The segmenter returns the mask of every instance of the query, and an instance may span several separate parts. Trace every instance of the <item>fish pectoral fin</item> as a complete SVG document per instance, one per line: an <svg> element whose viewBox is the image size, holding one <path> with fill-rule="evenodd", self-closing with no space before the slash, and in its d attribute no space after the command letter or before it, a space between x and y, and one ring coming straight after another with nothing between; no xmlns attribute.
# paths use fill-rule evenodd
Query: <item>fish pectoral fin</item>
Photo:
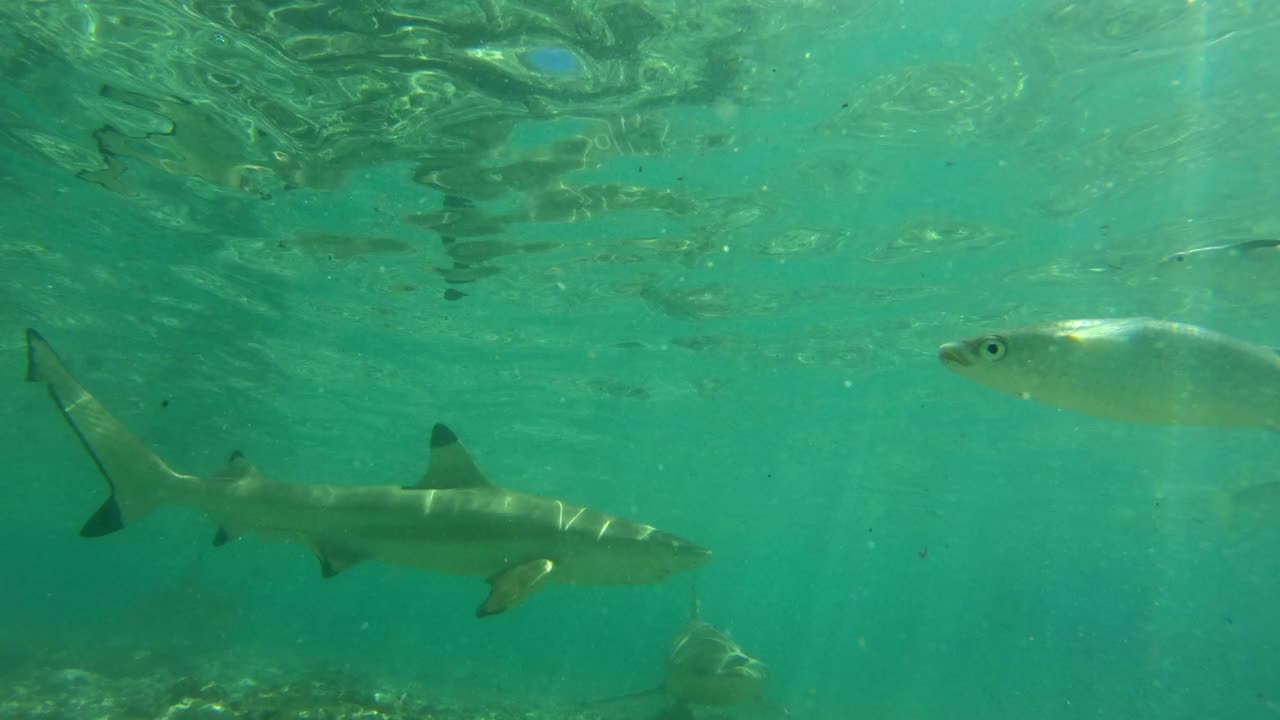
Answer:
<svg viewBox="0 0 1280 720"><path fill-rule="evenodd" d="M363 561L365 557L357 553L338 548L322 546L315 546L315 553L320 563L322 577L326 579L334 577L349 568Z"/></svg>
<svg viewBox="0 0 1280 720"><path fill-rule="evenodd" d="M547 559L537 559L508 567L488 579L491 590L489 596L476 610L477 617L481 618L503 612L521 603L539 589L554 567L554 563Z"/></svg>

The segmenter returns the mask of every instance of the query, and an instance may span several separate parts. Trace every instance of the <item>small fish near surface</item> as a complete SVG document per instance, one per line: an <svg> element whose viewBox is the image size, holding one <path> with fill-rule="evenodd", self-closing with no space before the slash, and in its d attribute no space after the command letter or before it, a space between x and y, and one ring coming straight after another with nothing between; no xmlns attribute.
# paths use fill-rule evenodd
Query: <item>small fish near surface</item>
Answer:
<svg viewBox="0 0 1280 720"><path fill-rule="evenodd" d="M1276 280L1280 273L1280 239L1258 239L1231 243L1198 247L1180 251L1167 256L1155 266L1154 280L1175 286L1183 285L1195 290L1209 289L1238 294L1245 303L1252 300L1255 304L1277 288Z"/></svg>
<svg viewBox="0 0 1280 720"><path fill-rule="evenodd" d="M982 335L943 344L937 353L944 367L984 386L1015 396L1090 415L1135 423L1280 429L1280 357L1275 350L1193 325L1147 318L1072 320L1048 323Z"/></svg>
<svg viewBox="0 0 1280 720"><path fill-rule="evenodd" d="M621 702L659 695L669 696L674 702L659 714L656 720L693 720L693 706L738 706L753 705L779 717L789 717L789 712L765 698L764 691L769 675L768 667L761 661L749 655L730 636L701 618L699 598L695 589L689 619L671 643L665 668L665 678L660 686L629 694L593 701L591 705Z"/></svg>
<svg viewBox="0 0 1280 720"><path fill-rule="evenodd" d="M1174 253L1161 260L1161 267L1189 266L1202 262L1210 262L1217 260L1265 259L1274 261L1280 257L1280 239L1259 239L1193 248Z"/></svg>
<svg viewBox="0 0 1280 720"><path fill-rule="evenodd" d="M330 578L359 563L374 560L441 573L486 578L492 591L476 611L478 618L502 612L526 600L544 584L625 585L657 583L673 573L700 568L710 560L710 551L652 527L558 500L497 488L486 479L451 430L439 423L432 429L430 466L421 482L412 486L357 486L283 482L267 479L237 451L223 471L204 477L176 473L117 420L69 373L55 352L36 331L27 329L28 381L45 383L51 398L108 484L111 495L80 529L83 537L108 535L136 522L162 504L176 504L196 508L217 523L215 546L244 535L302 545L317 555L323 576Z"/></svg>

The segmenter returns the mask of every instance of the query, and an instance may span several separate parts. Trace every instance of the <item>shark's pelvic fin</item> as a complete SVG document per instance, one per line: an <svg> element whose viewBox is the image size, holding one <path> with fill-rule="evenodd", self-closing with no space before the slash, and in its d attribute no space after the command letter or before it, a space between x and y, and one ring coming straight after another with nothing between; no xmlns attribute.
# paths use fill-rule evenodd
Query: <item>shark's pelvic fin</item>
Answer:
<svg viewBox="0 0 1280 720"><path fill-rule="evenodd" d="M321 576L326 579L334 577L346 570L362 562L365 558L356 553L349 552L340 548L326 547L316 547L315 553L320 563Z"/></svg>
<svg viewBox="0 0 1280 720"><path fill-rule="evenodd" d="M218 547L225 545L234 539L226 528L219 526L216 531L212 543L213 546Z"/></svg>
<svg viewBox="0 0 1280 720"><path fill-rule="evenodd" d="M480 618L503 612L521 603L538 590L554 567L554 563L547 559L536 559L521 564L508 567L487 580L491 587L491 591L485 602L477 608L476 615Z"/></svg>
<svg viewBox="0 0 1280 720"><path fill-rule="evenodd" d="M80 533L84 537L97 537L117 531L141 518L164 499L165 490L182 476L172 470L102 406L67 370L54 350L37 331L28 328L26 332L27 348L27 381L45 383L50 396L108 484L111 495L83 526Z"/></svg>
<svg viewBox="0 0 1280 720"><path fill-rule="evenodd" d="M486 487L492 487L491 483L486 479L451 429L442 424L436 424L433 428L431 439L431 453L428 471L424 477L415 487L422 489L452 489Z"/></svg>

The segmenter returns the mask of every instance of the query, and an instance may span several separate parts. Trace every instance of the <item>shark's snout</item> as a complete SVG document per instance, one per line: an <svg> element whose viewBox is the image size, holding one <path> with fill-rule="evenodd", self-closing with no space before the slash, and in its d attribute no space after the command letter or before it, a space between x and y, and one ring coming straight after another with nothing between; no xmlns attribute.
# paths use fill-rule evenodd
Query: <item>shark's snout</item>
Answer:
<svg viewBox="0 0 1280 720"><path fill-rule="evenodd" d="M697 568L709 563L712 558L712 551L706 548L693 544L689 544L685 549L685 555L691 558Z"/></svg>
<svg viewBox="0 0 1280 720"><path fill-rule="evenodd" d="M938 349L938 356L941 362L945 365L969 366L973 360L960 343L956 342L942 344Z"/></svg>
<svg viewBox="0 0 1280 720"><path fill-rule="evenodd" d="M710 562L712 555L711 550L668 533L657 531L650 538L666 545L682 567L686 569L693 569L701 567Z"/></svg>

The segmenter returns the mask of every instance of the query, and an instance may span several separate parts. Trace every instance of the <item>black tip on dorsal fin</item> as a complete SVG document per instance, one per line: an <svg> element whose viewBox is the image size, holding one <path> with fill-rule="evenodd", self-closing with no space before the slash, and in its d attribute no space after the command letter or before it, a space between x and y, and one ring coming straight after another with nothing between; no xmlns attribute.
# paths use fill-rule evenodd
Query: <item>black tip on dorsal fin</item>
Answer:
<svg viewBox="0 0 1280 720"><path fill-rule="evenodd" d="M235 450L230 454L227 466L225 470L219 477L228 481L236 481L256 473L253 465L240 450Z"/></svg>
<svg viewBox="0 0 1280 720"><path fill-rule="evenodd" d="M434 424L432 431L430 445L433 450L458 443L458 439L455 433L445 425L441 423Z"/></svg>
<svg viewBox="0 0 1280 720"><path fill-rule="evenodd" d="M83 537L101 537L118 531L124 528L121 511L114 495L106 500L100 507L85 523L82 527L79 534Z"/></svg>
<svg viewBox="0 0 1280 720"><path fill-rule="evenodd" d="M451 489L485 487L493 487L476 466L454 432L442 423L436 423L433 428L431 436L431 454L428 471L423 479L415 486L419 489Z"/></svg>

